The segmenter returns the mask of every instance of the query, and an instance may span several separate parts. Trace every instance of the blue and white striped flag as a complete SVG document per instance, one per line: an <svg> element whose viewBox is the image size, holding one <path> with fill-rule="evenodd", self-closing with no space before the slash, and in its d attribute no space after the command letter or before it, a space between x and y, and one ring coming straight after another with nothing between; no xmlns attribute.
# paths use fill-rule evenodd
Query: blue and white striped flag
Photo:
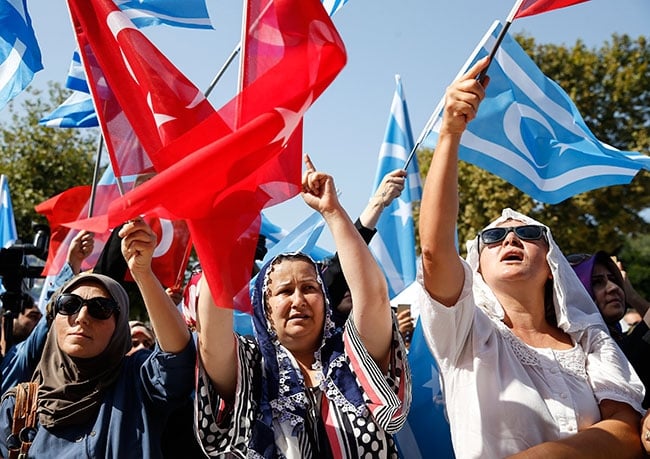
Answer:
<svg viewBox="0 0 650 459"><path fill-rule="evenodd" d="M322 0L322 3L327 12L330 17L346 4L348 0Z"/></svg>
<svg viewBox="0 0 650 459"><path fill-rule="evenodd" d="M415 280L416 270L415 235L411 204L414 198L419 199L421 195L421 183L416 159L413 159L407 168L408 176L406 186L399 197L395 199L382 213L376 226L377 233L368 245L383 271L388 282L390 297L394 297ZM396 88L392 103L384 140L380 150L377 170L373 190L376 190L386 174L396 169L403 168L406 160L414 145L408 112L400 77L396 74Z"/></svg>
<svg viewBox="0 0 650 459"><path fill-rule="evenodd" d="M178 27L201 29L213 29L205 2L204 0L114 0L114 2L133 22L139 28L163 24Z"/></svg>
<svg viewBox="0 0 650 459"><path fill-rule="evenodd" d="M81 61L79 50L75 49L69 68L68 74L66 80L65 87L77 91L84 92L89 94L90 92L86 78L85 70Z"/></svg>
<svg viewBox="0 0 650 459"><path fill-rule="evenodd" d="M27 87L32 80L35 73L43 69L41 58L41 54L27 9L26 0L0 0L0 110L4 107L8 102Z"/></svg>
<svg viewBox="0 0 650 459"><path fill-rule="evenodd" d="M51 113L39 120L39 124L50 127L71 128L97 127L99 125L91 95L87 93L78 91L73 91L72 95Z"/></svg>
<svg viewBox="0 0 650 459"><path fill-rule="evenodd" d="M12 202L7 178L4 174L0 176L0 191L1 195L0 200L0 247L5 248L11 246L18 238Z"/></svg>
<svg viewBox="0 0 650 459"><path fill-rule="evenodd" d="M635 152L620 151L600 141L590 132L577 108L565 91L551 79L547 78L513 38L507 33L489 69L490 81L476 118L470 122L462 138L459 155L461 159L487 170L509 182L536 200L552 204L558 203L576 194L611 185L628 184L641 168L650 169L650 158ZM496 21L481 41L460 72L459 76L478 60L489 53L501 28L500 22ZM435 147L442 117L444 96L431 119L432 131L425 141L426 146Z"/></svg>

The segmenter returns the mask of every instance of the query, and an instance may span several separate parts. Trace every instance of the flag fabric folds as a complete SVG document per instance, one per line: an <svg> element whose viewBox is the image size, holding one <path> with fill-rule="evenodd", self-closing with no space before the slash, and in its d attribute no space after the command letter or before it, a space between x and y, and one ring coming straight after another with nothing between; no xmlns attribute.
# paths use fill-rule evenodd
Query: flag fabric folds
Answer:
<svg viewBox="0 0 650 459"><path fill-rule="evenodd" d="M376 225L377 232L368 246L384 273L388 283L390 298L394 297L415 280L416 270L415 237L412 210L412 201L421 199L421 184L417 159L415 158L409 163L406 185L400 196L394 200L382 213ZM384 140L380 150L373 190L377 189L386 174L398 168L403 168L414 144L407 106L400 78L397 74L396 79L396 88L392 102Z"/></svg>
<svg viewBox="0 0 650 459"><path fill-rule="evenodd" d="M58 107L48 115L39 120L39 124L49 127L70 128L98 127L98 122L93 104L92 97L88 93L77 91L73 91L72 95L67 99Z"/></svg>
<svg viewBox="0 0 650 459"><path fill-rule="evenodd" d="M289 235L289 231L274 224L269 219L263 211L260 232L266 239L266 248L270 250L283 239ZM333 255L331 252L318 246L315 246L311 248L309 255L316 261L321 261Z"/></svg>
<svg viewBox="0 0 650 459"><path fill-rule="evenodd" d="M461 159L487 170L509 182L538 201L555 204L577 194L606 186L629 183L641 168L648 168L648 159L638 153L618 150L598 140L588 128L574 103L562 88L544 75L516 41L507 33L489 69L490 81L476 118L470 122L462 138L459 155ZM479 59L488 54L501 27L497 20L491 27L459 73L460 76ZM435 147L442 117L444 97L434 112L435 119L431 132L425 140L425 146Z"/></svg>
<svg viewBox="0 0 650 459"><path fill-rule="evenodd" d="M0 200L0 247L5 248L11 246L18 238L13 208L8 181L7 177L4 174L0 176L0 191L1 195Z"/></svg>
<svg viewBox="0 0 650 459"><path fill-rule="evenodd" d="M8 102L27 87L32 80L35 73L43 69L40 49L35 35L27 8L27 0L0 0L0 110L4 107Z"/></svg>
<svg viewBox="0 0 650 459"><path fill-rule="evenodd" d="M100 123L114 173L118 176L138 174L153 169L157 171L165 168L155 156L163 145L178 137L209 116L214 110L202 94L133 24L130 20L112 1L102 0L81 5L75 1L69 1L72 18L82 62L99 116Z"/></svg>
<svg viewBox="0 0 650 459"><path fill-rule="evenodd" d="M117 6L124 11L137 27L143 27L164 24L179 27L201 29L212 29L212 27L205 0L114 0Z"/></svg>
<svg viewBox="0 0 650 459"><path fill-rule="evenodd" d="M128 26L109 6L110 0L68 0L83 53L85 46L90 47L113 92L117 93L126 117L138 127L135 132L150 156L157 175L112 203L107 214L84 221L70 222L70 226L98 231L113 227L137 215L152 214L165 218L186 219L196 251L217 304L227 307L233 307L233 297L249 282L260 226L260 210L298 193L301 178L302 160L293 150L285 148L309 107L334 79L345 63L345 50L336 30L318 0L256 0L259 14L248 22L245 39L252 37L266 49L274 49L273 60L249 58L253 62L268 62L268 67L255 70L256 78L218 112L207 115L203 122L196 121L204 114L198 91L178 82L180 72L170 66L152 65L149 58L156 55L152 44L136 30ZM137 69L120 62L121 54L134 59ZM136 83L130 75L142 69ZM149 76L146 91L139 87ZM113 50L116 40L121 49ZM170 89L168 81L176 82Z"/></svg>
<svg viewBox="0 0 650 459"><path fill-rule="evenodd" d="M515 18L519 18L534 15L553 10L569 6L588 1L589 0L523 0L514 17Z"/></svg>
<svg viewBox="0 0 650 459"><path fill-rule="evenodd" d="M63 269L71 242L78 232L62 225L67 222L86 218L89 213L91 186L80 186L69 189L36 206L36 210L47 218L51 231L50 244L46 263L41 275L54 276ZM158 243L153 255L152 269L163 285L171 287L182 281L185 267L189 257L190 238L189 231L184 221L173 221L151 217L144 217L157 236ZM109 167L104 173L97 185L95 192L94 213L106 212L111 202L121 197L112 171ZM93 252L84 260L81 270L93 269L110 235L110 230L95 233ZM134 189L135 183L134 176L123 180L123 185L126 190ZM124 280L132 280L128 273Z"/></svg>
<svg viewBox="0 0 650 459"><path fill-rule="evenodd" d="M204 0L188 0L181 2L174 0L116 0L115 4L131 19L135 26L139 28L158 25L166 25L186 28L205 29L213 29ZM99 126L91 103L92 113L88 111L88 102L80 103L82 96L74 94L51 114L44 117L39 123L48 126L66 128ZM73 56L65 86L70 89L90 94L85 73L78 50L75 50ZM74 112L79 109L79 113Z"/></svg>
<svg viewBox="0 0 650 459"><path fill-rule="evenodd" d="M445 412L444 400L440 380L438 366L427 345L420 321L417 320L409 350L408 358L412 373L412 403L405 425L395 436L401 456L414 459L441 458L449 459L454 458L450 429Z"/></svg>

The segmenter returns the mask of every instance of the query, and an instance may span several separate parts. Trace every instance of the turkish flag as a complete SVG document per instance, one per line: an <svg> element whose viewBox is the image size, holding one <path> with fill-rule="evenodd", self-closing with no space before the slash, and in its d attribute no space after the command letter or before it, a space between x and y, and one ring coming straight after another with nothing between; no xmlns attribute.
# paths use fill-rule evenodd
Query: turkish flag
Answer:
<svg viewBox="0 0 650 459"><path fill-rule="evenodd" d="M112 0L76 1L68 2L80 52L115 176L134 175L152 169L159 171L171 163L160 164L156 155L160 148L181 135L213 113L214 109L200 91L162 54L115 4Z"/></svg>
<svg viewBox="0 0 650 459"><path fill-rule="evenodd" d="M54 275L60 272L67 260L67 254L73 238L79 233L61 224L88 217L91 186L78 186L65 191L36 206L35 210L47 218L51 232L47 261L42 273L43 276ZM184 270L189 258L191 246L189 229L183 220L172 221L151 216L145 219L157 236L158 244L154 251L152 262L152 269L162 284L169 287L179 287L184 277ZM114 184L101 184L96 187L93 211L97 214L106 213L111 202L120 197L118 187ZM82 271L93 269L111 235L111 230L95 232L93 252L84 259L81 267ZM131 281L130 274L126 271L123 280ZM122 257L121 252L117 250L115 256ZM124 185L132 187L133 183L128 183Z"/></svg>
<svg viewBox="0 0 650 459"><path fill-rule="evenodd" d="M589 0L523 0L523 1L514 17L515 18L530 16L557 9L588 1Z"/></svg>
<svg viewBox="0 0 650 459"><path fill-rule="evenodd" d="M254 20L249 20L245 36L273 46L274 58L256 69L254 76L237 96L218 111L157 151L154 163L164 165L156 176L112 203L107 213L82 222L72 222L70 226L101 231L141 214L153 214L163 218L186 220L204 273L218 306L234 307L233 298L249 282L259 230L261 210L297 194L300 188L302 163L299 149L286 147L295 141L304 113L333 80L345 64L345 50L341 39L319 0L255 0L259 14ZM73 16L99 10L91 5L111 0L69 0L74 22L82 24ZM121 44L121 34L136 31L114 28L91 36L115 33ZM106 19L86 23L108 29ZM120 67L102 67L104 73L122 72ZM113 76L112 81L118 82L131 76ZM129 98L143 97L142 91L137 91ZM237 307L248 310L249 304ZM87 34L82 26L78 33ZM248 56L251 63L258 61Z"/></svg>

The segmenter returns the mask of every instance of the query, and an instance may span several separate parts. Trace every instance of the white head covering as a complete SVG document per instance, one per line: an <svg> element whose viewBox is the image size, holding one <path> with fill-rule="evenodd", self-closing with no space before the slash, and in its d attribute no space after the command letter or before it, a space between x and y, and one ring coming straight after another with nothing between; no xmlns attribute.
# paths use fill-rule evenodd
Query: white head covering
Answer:
<svg viewBox="0 0 650 459"><path fill-rule="evenodd" d="M502 215L487 226L486 229L494 227L508 220L515 220L528 224L544 226L547 230L546 234L549 248L546 256L553 278L553 299L558 326L567 333L579 333L588 327L596 325L608 331L595 304L554 240L549 228L541 223L509 208L502 210ZM475 302L491 316L503 321L504 311L493 292L487 285L478 271L480 254L479 250L478 237L467 242L467 261L473 272Z"/></svg>

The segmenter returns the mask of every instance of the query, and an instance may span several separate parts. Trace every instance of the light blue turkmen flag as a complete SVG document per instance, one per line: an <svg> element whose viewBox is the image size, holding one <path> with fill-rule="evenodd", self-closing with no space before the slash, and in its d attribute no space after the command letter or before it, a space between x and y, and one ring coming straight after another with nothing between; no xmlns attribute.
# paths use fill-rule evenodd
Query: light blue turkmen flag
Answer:
<svg viewBox="0 0 650 459"><path fill-rule="evenodd" d="M268 250L262 262L264 264L274 257L282 253L295 252L299 251L308 254L316 261L322 261L325 256L333 255L316 246L316 244L322 232L325 223L319 212L314 212L293 229L271 246L267 245ZM264 219L261 232L264 235Z"/></svg>
<svg viewBox="0 0 650 459"><path fill-rule="evenodd" d="M417 320L409 350L408 357L412 375L412 401L410 410L405 424L395 437L401 457L415 459L438 458L443 459L454 458L449 424L446 417L444 401L437 363L430 352L425 340L422 328L421 321Z"/></svg>
<svg viewBox="0 0 650 459"><path fill-rule="evenodd" d="M72 128L98 127L98 122L91 95L87 93L78 91L73 91L72 95L51 113L39 120L39 124L51 127Z"/></svg>
<svg viewBox="0 0 650 459"><path fill-rule="evenodd" d="M404 190L382 213L376 225L377 233L368 246L384 272L389 288L390 298L394 297L415 280L416 270L415 238L412 211L412 201L421 197L421 186L417 161L416 158L409 163L407 183ZM395 91L383 143L380 150L376 175L373 190L376 190L386 174L396 169L403 168L414 144L406 102L400 78L397 74Z"/></svg>
<svg viewBox="0 0 650 459"><path fill-rule="evenodd" d="M262 219L260 232L266 239L266 247L268 251L265 260L269 258L268 252L278 254L281 250L288 251L304 250L308 248L308 254L316 261L321 261L334 254L314 244L318 238L313 239L313 243L309 242L305 243L300 240L296 240L299 234L306 239L311 231L318 231L319 237L323 228L322 224L323 220L318 213L310 215L307 219L299 224L290 232L271 222L269 218L262 212ZM279 248L274 246L281 244Z"/></svg>
<svg viewBox="0 0 650 459"><path fill-rule="evenodd" d="M635 152L620 151L600 141L592 134L569 96L552 80L546 77L521 47L510 35L506 35L488 71L490 81L476 118L469 123L461 141L460 158L502 178L539 201L554 204L580 193L611 185L628 184L642 167L650 170L650 158ZM489 53L501 28L498 20L491 27L461 70L459 76L478 60ZM435 146L442 116L443 98L432 116L432 131L423 143L430 147Z"/></svg>
<svg viewBox="0 0 650 459"><path fill-rule="evenodd" d="M40 51L27 9L26 0L0 0L0 110L4 107L8 102L27 87L32 80L35 73L43 69Z"/></svg>
<svg viewBox="0 0 650 459"><path fill-rule="evenodd" d="M206 5L205 0L114 0L114 2L121 10L122 9L138 28L163 24L178 27L202 29L213 29L211 23Z"/></svg>
<svg viewBox="0 0 650 459"><path fill-rule="evenodd" d="M0 179L0 247L5 248L11 246L16 240L18 236L16 227L14 214L7 177L1 174Z"/></svg>

